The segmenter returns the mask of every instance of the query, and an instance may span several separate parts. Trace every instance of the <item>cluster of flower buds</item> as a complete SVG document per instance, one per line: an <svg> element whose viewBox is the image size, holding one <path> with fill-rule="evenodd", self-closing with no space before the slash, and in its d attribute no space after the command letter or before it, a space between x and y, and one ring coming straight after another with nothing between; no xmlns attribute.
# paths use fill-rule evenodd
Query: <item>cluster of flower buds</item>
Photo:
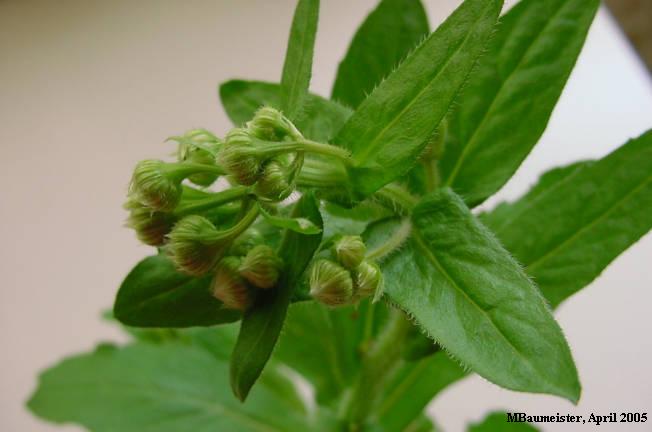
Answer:
<svg viewBox="0 0 652 432"><path fill-rule="evenodd" d="M277 255L273 249L266 245L260 244L253 247L243 256L227 256L220 261L215 272L211 285L212 294L228 308L244 311L252 305L257 289L272 289L278 281L284 263Z"/></svg>
<svg viewBox="0 0 652 432"><path fill-rule="evenodd" d="M235 128L228 133L225 139L224 148L219 157L220 162L227 172L235 178L238 183L249 186L256 185L255 192L258 197L271 202L278 202L288 197L294 189L295 181L302 166L306 140L293 124L277 110L270 107L262 107L255 114L253 119L247 123L244 128Z"/></svg>
<svg viewBox="0 0 652 432"><path fill-rule="evenodd" d="M213 274L213 294L229 307L244 310L250 304L256 289L270 289L276 284L283 264L273 250L247 234L259 215L261 202L272 205L286 199L293 191L304 162L304 154L310 152L349 160L348 150L307 140L281 112L269 107L261 107L244 127L232 129L222 141L206 129L196 129L168 139L178 143L177 161L145 160L137 164L130 184L128 200L124 207L130 212L126 224L135 230L138 238L146 244L162 248L181 272L196 277ZM207 189L222 175L229 175L229 188L215 192ZM357 281L353 289L362 292ZM355 275L355 281L367 280Z"/></svg>
<svg viewBox="0 0 652 432"><path fill-rule="evenodd" d="M355 303L364 298L372 296L376 297L382 292L383 284L382 273L378 265L369 259L365 259L366 247L362 239L358 236L343 236L334 243L331 251L333 259L319 259L313 263L310 274L310 295L318 301L329 306L340 306Z"/></svg>

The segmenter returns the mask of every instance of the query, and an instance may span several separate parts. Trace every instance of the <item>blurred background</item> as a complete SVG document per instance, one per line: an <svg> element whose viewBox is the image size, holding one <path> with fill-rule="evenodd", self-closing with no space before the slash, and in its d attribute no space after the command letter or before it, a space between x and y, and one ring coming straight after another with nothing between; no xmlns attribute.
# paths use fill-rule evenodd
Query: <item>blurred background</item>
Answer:
<svg viewBox="0 0 652 432"><path fill-rule="evenodd" d="M194 127L205 127L221 135L230 126L217 98L217 84L231 78L279 80L295 0L90 1L86 0L0 0L0 240L0 359L0 430L13 432L78 431L75 427L56 428L31 417L22 405L35 387L37 372L68 355L92 348L99 340L124 340L118 329L100 320L100 312L111 306L117 288L127 271L151 250L137 242L131 232L121 226L126 215L121 208L133 165L140 159L163 156L174 150L164 139ZM578 407L553 397L518 394L503 390L475 376L447 389L429 409L447 431L459 431L469 421L479 420L487 410L504 409L535 414L610 412L652 412L652 350L650 305L652 301L652 238L650 234L619 258L594 284L562 305L557 315L573 350L584 388ZM583 53L541 142L511 182L488 205L521 195L546 168L580 159L601 156L652 126L652 78L605 8L598 14ZM377 0L323 0L311 90L328 96L337 66L355 29ZM630 16L629 30L641 47L652 24L649 1L613 1L615 5L627 3L640 8L637 13L618 6L618 16ZM459 0L425 0L433 28L457 6ZM650 423L636 426L602 425L600 430L651 430ZM574 430L572 425L542 425L543 430Z"/></svg>

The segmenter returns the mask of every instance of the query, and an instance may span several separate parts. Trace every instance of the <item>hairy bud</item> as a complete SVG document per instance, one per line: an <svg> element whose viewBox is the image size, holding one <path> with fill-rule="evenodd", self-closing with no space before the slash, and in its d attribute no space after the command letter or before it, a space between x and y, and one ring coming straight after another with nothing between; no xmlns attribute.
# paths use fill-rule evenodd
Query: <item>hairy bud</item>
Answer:
<svg viewBox="0 0 652 432"><path fill-rule="evenodd" d="M272 248L266 245L258 245L251 249L242 261L239 268L240 274L256 287L266 289L275 286L279 278L283 266L283 262Z"/></svg>
<svg viewBox="0 0 652 432"><path fill-rule="evenodd" d="M170 257L180 271L193 276L201 276L211 271L222 256L228 247L228 242L220 237L220 233L208 219L197 215L192 215L183 218L174 227L169 235L169 243L167 251Z"/></svg>
<svg viewBox="0 0 652 432"><path fill-rule="evenodd" d="M338 264L329 260L322 259L315 262L311 268L310 281L310 295L320 302L329 306L338 306L348 304L351 302L353 294L353 282L351 276L347 270Z"/></svg>
<svg viewBox="0 0 652 432"><path fill-rule="evenodd" d="M215 165L215 156L222 143L214 134L204 129L194 129L179 137L171 137L170 140L176 140L179 144L177 154L179 162L186 162L196 164L211 166ZM191 182L200 186L209 186L215 182L220 175L216 173L207 171L193 174L188 177Z"/></svg>
<svg viewBox="0 0 652 432"><path fill-rule="evenodd" d="M279 141L289 135L295 137L300 136L294 125L279 111L268 106L260 108L255 114L252 120L247 123L247 127L252 134L260 139L272 141Z"/></svg>
<svg viewBox="0 0 652 432"><path fill-rule="evenodd" d="M142 242L151 246L161 246L165 243L166 237L171 230L175 222L175 218L171 215L167 213L158 212L144 206L139 202L132 200L128 200L123 207L130 212L126 222L128 227L133 229L136 233L137 238Z"/></svg>
<svg viewBox="0 0 652 432"><path fill-rule="evenodd" d="M290 168L283 162L281 158L274 158L266 163L263 168L261 175L256 185L256 194L261 197L274 202L282 201L290 195L294 188L290 181Z"/></svg>
<svg viewBox="0 0 652 432"><path fill-rule="evenodd" d="M216 271L211 284L211 290L214 296L224 304L227 308L244 311L250 307L253 302L253 292L243 277L237 272L240 265L240 258L229 256L221 260L217 266Z"/></svg>
<svg viewBox="0 0 652 432"><path fill-rule="evenodd" d="M355 269L363 262L366 252L366 247L361 237L359 236L343 236L333 245L333 253L339 263L348 269Z"/></svg>
<svg viewBox="0 0 652 432"><path fill-rule="evenodd" d="M249 131L241 128L234 128L227 134L225 144L219 155L220 162L226 171L235 177L240 184L247 185L253 185L260 178L261 163L255 152L255 145L252 137Z"/></svg>
<svg viewBox="0 0 652 432"><path fill-rule="evenodd" d="M372 262L365 260L358 266L353 275L355 296L358 299L374 296L374 299L378 298L382 293L383 285L383 280L382 273L378 265Z"/></svg>
<svg viewBox="0 0 652 432"><path fill-rule="evenodd" d="M158 160L143 160L137 164L132 177L130 188L130 194L138 201L144 205L158 211L170 211L174 209L179 202L182 192L181 183L182 179L174 176L167 172L165 162Z"/></svg>

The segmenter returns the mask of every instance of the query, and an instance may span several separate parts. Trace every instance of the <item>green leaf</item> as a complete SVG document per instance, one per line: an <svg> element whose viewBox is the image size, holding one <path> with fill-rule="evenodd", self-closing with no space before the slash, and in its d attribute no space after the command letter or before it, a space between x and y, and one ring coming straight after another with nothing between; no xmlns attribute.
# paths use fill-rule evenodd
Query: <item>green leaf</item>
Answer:
<svg viewBox="0 0 652 432"><path fill-rule="evenodd" d="M314 302L301 302L291 306L274 358L284 363L310 381L316 390L317 401L321 404L327 404L341 394L352 382L359 365L359 359L357 354L358 332L358 322L360 318L353 307L329 309L322 305Z"/></svg>
<svg viewBox="0 0 652 432"><path fill-rule="evenodd" d="M275 360L281 362L303 376L313 385L317 402L322 406L332 405L336 409L340 401L339 397L351 386L360 370L361 364L361 354L369 348L371 339L378 335L387 319L389 310L383 303L372 303L368 300L363 300L358 305L334 308L330 308L315 302L304 302L291 305L283 331L274 355Z"/></svg>
<svg viewBox="0 0 652 432"><path fill-rule="evenodd" d="M502 0L467 0L385 80L364 101L335 138L335 143L348 148L352 153L353 166L349 169L353 198L361 199L371 194L384 185L404 175L412 167L428 140L451 107L482 51L491 34L502 5Z"/></svg>
<svg viewBox="0 0 652 432"><path fill-rule="evenodd" d="M113 312L115 317L124 324L137 327L175 327L208 326L237 321L240 317L240 313L224 308L221 302L212 296L209 289L210 277L195 278L179 273L169 259L163 255L149 256L136 265L127 276L119 289L115 302Z"/></svg>
<svg viewBox="0 0 652 432"><path fill-rule="evenodd" d="M333 99L355 108L373 91L376 86L396 68L399 64L430 32L426 14L420 0L383 0L368 16L357 31L344 58L339 66L332 94Z"/></svg>
<svg viewBox="0 0 652 432"><path fill-rule="evenodd" d="M290 119L294 120L296 113L299 112L304 99L308 93L309 86L312 70L313 54L319 14L319 0L299 0L295 12L290 32L281 82L281 109Z"/></svg>
<svg viewBox="0 0 652 432"><path fill-rule="evenodd" d="M536 282L549 302L555 306L594 280L613 260L652 228L652 130L631 141L599 161L579 165L560 181L554 182L545 181L551 174L546 174L534 191L541 190L534 194L530 193L516 203L511 205L511 211L496 209L504 214L487 214L484 218L505 246L526 267L526 271Z"/></svg>
<svg viewBox="0 0 652 432"><path fill-rule="evenodd" d="M392 212L385 207L375 202L369 200L363 202L352 208L345 208L332 203L325 202L322 206L322 215L324 219L324 238L328 239L336 235L358 235L362 234L370 223L391 216Z"/></svg>
<svg viewBox="0 0 652 432"><path fill-rule="evenodd" d="M278 84L256 81L232 80L224 83L220 86L220 98L227 114L235 125L242 125L251 119L258 108L265 105L280 107L280 88ZM323 142L329 142L342 127L352 113L351 109L313 94L308 94L304 101L302 109L293 121L305 137L316 141Z"/></svg>
<svg viewBox="0 0 652 432"><path fill-rule="evenodd" d="M136 343L124 348L102 346L94 352L71 357L40 375L38 388L27 404L29 409L39 417L57 423L75 423L96 432L131 432L226 431L261 432L296 430L319 430L322 424L311 424L304 411L297 409L295 395L282 393L278 387L278 375L271 380L264 377L246 405L241 404L228 392L227 363L218 359L202 348L180 343L158 344ZM286 378L285 390L292 383Z"/></svg>
<svg viewBox="0 0 652 432"><path fill-rule="evenodd" d="M455 361L450 359L443 351L434 355L423 359L417 362L403 362L397 371L388 382L382 395L382 399L376 411L378 421L388 431L405 431L415 418L419 416L434 396L451 384L468 375Z"/></svg>
<svg viewBox="0 0 652 432"><path fill-rule="evenodd" d="M459 197L447 188L426 197L415 207L412 218L413 228L411 240L400 252L390 256L383 269L386 282L385 293L391 301L407 311L431 337L457 359L490 381L512 390L559 395L575 402L579 398L580 386L571 353L560 329L541 295L519 266L491 234L470 212Z"/></svg>
<svg viewBox="0 0 652 432"><path fill-rule="evenodd" d="M518 214L529 206L531 202L543 193L568 177L573 175L579 170L591 165L593 161L580 161L569 165L552 169L541 176L538 182L527 194L517 201L512 203L503 202L498 205L490 212L484 212L479 215L481 221L495 232L503 229L505 225L511 223L511 217Z"/></svg>
<svg viewBox="0 0 652 432"><path fill-rule="evenodd" d="M498 30L476 73L472 77L448 123L449 137L443 157L439 164L444 184L453 188L471 206L475 206L500 189L513 174L541 136L583 45L586 35L599 5L599 0L523 0L501 18Z"/></svg>
<svg viewBox="0 0 652 432"><path fill-rule="evenodd" d="M285 229L299 233L308 235L321 233L322 229L307 218L301 217L287 217L272 215L261 207L259 206L260 213L268 223L278 228Z"/></svg>
<svg viewBox="0 0 652 432"><path fill-rule="evenodd" d="M321 234L305 235L287 230L278 252L286 267L277 286L272 289L260 292L253 307L244 314L238 339L231 358L231 388L238 399L244 401L253 385L259 377L275 346L284 323L288 307L293 293L298 284L305 269L321 242ZM323 226L316 200L312 194L306 194L296 204L291 217L305 217L318 226Z"/></svg>
<svg viewBox="0 0 652 432"><path fill-rule="evenodd" d="M495 412L490 414L482 421L478 423L470 425L467 432L500 432L504 431L525 432L537 432L539 429L528 423L515 423L507 421L507 414L504 412Z"/></svg>

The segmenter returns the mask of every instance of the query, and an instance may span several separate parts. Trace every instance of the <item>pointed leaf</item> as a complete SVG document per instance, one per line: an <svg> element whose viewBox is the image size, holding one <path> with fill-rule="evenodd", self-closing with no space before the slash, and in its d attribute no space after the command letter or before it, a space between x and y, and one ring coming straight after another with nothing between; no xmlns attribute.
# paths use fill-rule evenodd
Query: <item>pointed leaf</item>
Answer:
<svg viewBox="0 0 652 432"><path fill-rule="evenodd" d="M332 98L348 106L355 108L365 99L384 78L388 76L411 51L430 33L426 14L420 0L383 0L367 17L355 34L346 55L339 66L332 94Z"/></svg>
<svg viewBox="0 0 652 432"><path fill-rule="evenodd" d="M576 370L566 340L540 293L517 264L485 227L473 216L458 196L448 189L426 196L414 210L412 238L400 252L391 256L385 264L386 294L390 300L412 315L416 322L439 344L460 361L490 381L511 390L555 394L575 402L579 397L580 389Z"/></svg>
<svg viewBox="0 0 652 432"><path fill-rule="evenodd" d="M476 73L472 76L453 116L449 120L449 137L440 167L444 184L451 187L462 196L470 206L475 206L494 193L510 178L541 136L584 43L588 30L599 5L599 0L522 0L502 18L496 34Z"/></svg>
<svg viewBox="0 0 652 432"><path fill-rule="evenodd" d="M250 390L260 375L271 355L283 326L290 301L305 269L320 244L321 234L305 235L287 230L278 252L286 266L278 284L272 289L260 292L254 306L244 314L238 339L231 358L231 387L234 393L241 401L245 400ZM318 226L323 226L317 203L313 195L304 195L295 205L292 216L306 218Z"/></svg>
<svg viewBox="0 0 652 432"><path fill-rule="evenodd" d="M228 392L227 364L203 349L180 343L158 344L137 343L123 348L103 346L91 353L74 356L46 371L40 376L38 389L28 402L29 409L41 418L57 423L75 423L96 432L134 432L153 431L160 432L197 431L239 431L248 432L300 430L314 430L320 426L311 423L303 411L297 411L295 398L286 399L276 388L279 376L270 381L264 379L245 406L241 404Z"/></svg>
<svg viewBox="0 0 652 432"><path fill-rule="evenodd" d="M490 212L484 212L479 215L480 220L486 225L491 228L493 232L500 231L504 226L512 223L512 218L517 216L521 211L525 209L540 195L544 193L549 189L554 187L558 183L573 175L579 170L591 165L593 161L581 161L569 165L552 169L546 172L542 175L537 183L527 194L517 201L512 203L503 202L498 205Z"/></svg>
<svg viewBox="0 0 652 432"><path fill-rule="evenodd" d="M488 215L484 218L495 231L501 241L526 267L527 273L532 276L550 303L555 306L594 280L613 260L652 228L652 130L631 141L599 161L581 165L562 180L552 183L543 181L536 189L546 189L532 197L531 193L512 206L512 210L502 215Z"/></svg>
<svg viewBox="0 0 652 432"><path fill-rule="evenodd" d="M162 254L145 258L127 275L118 292L113 311L115 318L124 324L136 327L175 327L208 326L236 321L240 318L240 313L224 308L223 304L211 295L209 287L211 277L195 278L179 273L169 259Z"/></svg>
<svg viewBox="0 0 652 432"><path fill-rule="evenodd" d="M281 82L281 109L293 121L297 112L299 112L304 99L307 95L312 71L313 54L318 22L319 8L319 0L299 0L295 12L290 32Z"/></svg>
<svg viewBox="0 0 652 432"><path fill-rule="evenodd" d="M502 4L502 0L467 0L384 81L364 101L335 138L335 143L348 148L352 153L353 166L349 169L353 198L362 199L386 184L405 174L413 165L442 119L449 110L490 37Z"/></svg>
<svg viewBox="0 0 652 432"><path fill-rule="evenodd" d="M423 359L417 362L404 362L385 387L381 401L377 409L378 422L384 426L386 431L404 431L436 395L451 384L466 376L467 372L453 360L448 357L443 351L434 355Z"/></svg>
<svg viewBox="0 0 652 432"><path fill-rule="evenodd" d="M221 100L227 114L235 125L241 126L252 118L256 110L264 105L280 107L280 84L256 81L232 80L221 84L219 91ZM294 120L295 124L305 137L316 141L323 142L329 142L342 127L352 113L351 109L313 94L308 94L303 103L303 107Z"/></svg>

